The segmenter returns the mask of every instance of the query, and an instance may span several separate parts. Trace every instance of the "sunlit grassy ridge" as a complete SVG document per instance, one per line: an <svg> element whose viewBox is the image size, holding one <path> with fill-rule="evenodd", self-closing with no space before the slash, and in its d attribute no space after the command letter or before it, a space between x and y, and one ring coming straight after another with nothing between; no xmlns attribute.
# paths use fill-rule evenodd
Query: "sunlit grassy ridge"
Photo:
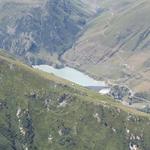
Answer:
<svg viewBox="0 0 150 150"><path fill-rule="evenodd" d="M149 150L150 127L149 126L150 122L149 115L137 111L123 106L119 103L115 102L109 97L103 96L79 86L51 75L30 68L9 56L4 53L0 55L0 131L0 149L11 150L15 149L18 150L27 148L31 150L37 149L42 150L50 150L48 149L57 150L99 150L99 149L106 150L129 150L129 144L137 145L142 150ZM131 139L132 135L136 138Z"/></svg>

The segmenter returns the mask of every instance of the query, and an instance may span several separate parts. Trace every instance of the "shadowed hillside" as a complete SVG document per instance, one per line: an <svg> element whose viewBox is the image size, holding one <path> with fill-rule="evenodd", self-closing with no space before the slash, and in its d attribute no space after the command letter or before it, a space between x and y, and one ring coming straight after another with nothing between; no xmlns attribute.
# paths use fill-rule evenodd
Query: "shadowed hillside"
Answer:
<svg viewBox="0 0 150 150"><path fill-rule="evenodd" d="M0 47L15 55L24 60L29 64L48 63L56 62L58 55L62 53L71 47L78 34L86 23L89 18L95 13L92 9L88 9L88 5L87 5L79 0L46 0L42 1L38 0L24 1L12 0L2 1L0 3Z"/></svg>

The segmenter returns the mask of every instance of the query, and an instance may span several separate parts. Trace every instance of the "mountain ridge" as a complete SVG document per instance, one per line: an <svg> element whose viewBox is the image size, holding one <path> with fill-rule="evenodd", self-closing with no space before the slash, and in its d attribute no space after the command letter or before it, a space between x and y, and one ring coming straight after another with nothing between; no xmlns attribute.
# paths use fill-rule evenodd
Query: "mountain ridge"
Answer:
<svg viewBox="0 0 150 150"><path fill-rule="evenodd" d="M142 150L149 150L149 129L150 117L149 115L124 106L114 101L106 96L102 96L94 92L81 87L77 85L72 86L72 83L33 69L23 64L4 53L0 52L0 84L1 82L0 92L0 148L5 149L13 150L14 148L18 150L23 149L32 149L40 150L55 149L59 150L68 149L76 149L82 150L93 149L95 150L101 148L111 150L127 150L134 146ZM135 137L135 139L131 139L131 137ZM92 138L93 134L96 135ZM120 122L117 122L119 118Z"/></svg>
<svg viewBox="0 0 150 150"><path fill-rule="evenodd" d="M101 150L149 150L150 146L150 122L149 93L150 89L149 70L150 65L149 40L149 12L150 4L148 0L80 0L46 0L42 1L38 0L0 0L0 46L3 50L0 49L0 149L5 150ZM110 83L112 95L119 98L124 96L125 100L120 102L110 96L103 95L68 81L47 73L32 68L32 64L47 64L54 65L59 68L67 65L83 71L98 79L102 79ZM133 105L128 106L122 105L129 100L130 104L135 103L139 109L132 108ZM130 93L130 88L135 92ZM135 99L132 98L132 93Z"/></svg>

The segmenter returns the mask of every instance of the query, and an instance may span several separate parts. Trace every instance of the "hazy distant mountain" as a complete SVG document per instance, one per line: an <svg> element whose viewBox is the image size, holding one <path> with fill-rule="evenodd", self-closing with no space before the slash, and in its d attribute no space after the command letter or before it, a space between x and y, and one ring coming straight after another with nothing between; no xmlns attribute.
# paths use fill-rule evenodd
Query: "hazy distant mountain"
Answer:
<svg viewBox="0 0 150 150"><path fill-rule="evenodd" d="M52 53L61 54L66 50L71 47L79 32L83 27L86 23L87 19L94 13L93 9L88 9L87 5L83 3L79 0L72 0L74 1L66 0L43 0L45 1L35 0L22 1L14 0L8 0L6 1L2 0L0 3L1 4L0 9L1 14L0 15L0 47L18 56L25 58L26 61L31 64L44 62L50 58Z"/></svg>
<svg viewBox="0 0 150 150"><path fill-rule="evenodd" d="M89 24L84 33L75 43L72 49L71 49L64 54L63 58L68 65L78 68L98 78L109 80L113 83L117 83L125 85L129 85L136 92L140 92L147 93L146 99L149 100L150 96L150 82L149 78L150 74L150 14L150 0L133 0L131 1L127 0L123 0L119 1L111 0L106 1L104 0L101 4L106 11L98 16Z"/></svg>

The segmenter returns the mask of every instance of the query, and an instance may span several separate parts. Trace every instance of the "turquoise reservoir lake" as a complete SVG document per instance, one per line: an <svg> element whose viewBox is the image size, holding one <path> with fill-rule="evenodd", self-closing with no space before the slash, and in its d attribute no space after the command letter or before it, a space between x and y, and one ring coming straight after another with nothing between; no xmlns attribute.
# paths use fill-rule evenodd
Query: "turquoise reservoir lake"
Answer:
<svg viewBox="0 0 150 150"><path fill-rule="evenodd" d="M59 69L53 67L48 65L37 65L32 67L43 71L44 71L48 73L54 74L54 75L59 77L70 81L80 85L83 86L87 87L88 86L94 86L105 87L106 85L104 81L98 81L79 71L75 69L68 67L66 67Z"/></svg>

